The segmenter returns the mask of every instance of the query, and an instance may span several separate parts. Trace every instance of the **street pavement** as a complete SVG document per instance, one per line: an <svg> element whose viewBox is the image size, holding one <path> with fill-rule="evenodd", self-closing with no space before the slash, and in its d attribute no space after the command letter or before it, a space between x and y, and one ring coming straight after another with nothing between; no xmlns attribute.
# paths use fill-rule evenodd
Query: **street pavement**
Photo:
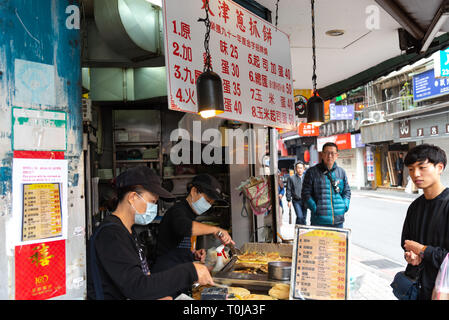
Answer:
<svg viewBox="0 0 449 320"><path fill-rule="evenodd" d="M348 273L349 280L348 283L350 289L349 300L397 300L393 294L390 285L396 273L405 269L406 263L402 257L398 258L398 252L386 255L384 249L372 249L377 245L371 244L372 250L368 249L360 239L363 235L359 236L359 240L350 242L349 253L349 257L350 261ZM362 202L370 199L375 202L379 200L379 206L383 208L384 214L396 202L399 206L397 210L401 211L396 218L397 220L393 231L399 238L406 209L414 199L420 195L386 190L352 190L352 197ZM283 225L280 230L280 234L287 239L293 236L289 227L288 214L282 216ZM396 246L400 256L402 256L397 239L393 239L385 246ZM345 223L345 227L351 228L352 234L356 224ZM284 196L283 203L283 207L288 213L288 209ZM348 218L356 212L349 212ZM307 222L310 225L310 213ZM295 217L294 211L292 216Z"/></svg>
<svg viewBox="0 0 449 320"><path fill-rule="evenodd" d="M405 269L407 263L401 258L392 259L391 255L376 253L386 251L380 247L375 252L361 245L362 241L358 240L358 244L352 243L350 247L350 264L349 268L350 280L350 300L397 300L393 294L390 285L396 273ZM392 243L385 244L394 246L394 250L398 250L402 256L402 250L399 245L400 234L402 230L402 224L405 217L406 210L413 200L420 196L417 194L410 194L403 192L396 192L392 190L367 190L359 191L353 190L352 195L353 199L358 198L365 199L365 203L369 199L379 200L380 204L385 209L378 214L396 214L395 231L397 239ZM395 212L391 209L395 202L401 212ZM391 220L384 219L386 228L391 227ZM350 222L352 218L348 217L348 227L353 227ZM377 244L371 244L374 248ZM396 253L395 257L399 256Z"/></svg>

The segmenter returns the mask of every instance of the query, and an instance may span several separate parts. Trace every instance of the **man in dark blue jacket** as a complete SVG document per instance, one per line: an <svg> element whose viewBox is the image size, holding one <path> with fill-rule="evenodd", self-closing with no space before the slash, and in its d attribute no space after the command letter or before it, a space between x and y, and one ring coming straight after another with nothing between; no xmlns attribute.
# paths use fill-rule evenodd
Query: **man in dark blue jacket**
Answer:
<svg viewBox="0 0 449 320"><path fill-rule="evenodd" d="M343 228L344 215L349 208L351 193L345 170L337 166L336 161L338 157L338 148L336 144L328 142L324 145L322 150L322 162L311 168L306 172L303 184L302 193L302 198L311 212L311 225L325 226L330 227Z"/></svg>

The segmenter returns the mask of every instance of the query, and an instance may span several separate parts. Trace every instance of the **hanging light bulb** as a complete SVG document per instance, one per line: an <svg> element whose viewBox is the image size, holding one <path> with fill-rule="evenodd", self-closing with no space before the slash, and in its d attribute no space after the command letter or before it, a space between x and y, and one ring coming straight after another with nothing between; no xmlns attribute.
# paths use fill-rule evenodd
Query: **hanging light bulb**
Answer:
<svg viewBox="0 0 449 320"><path fill-rule="evenodd" d="M324 122L324 102L321 97L318 96L316 86L316 57L315 34L315 19L314 0L311 0L312 16L312 43L313 57L312 55L313 61L313 74L312 78L313 82L313 96L308 99L307 106L307 122L316 126L321 126Z"/></svg>
<svg viewBox="0 0 449 320"><path fill-rule="evenodd" d="M205 45L206 55L205 63L203 73L197 78L197 89L198 113L204 118L210 118L222 113L224 113L224 103L222 82L220 77L217 73L213 72L209 48L210 32L209 7L209 0L206 0L205 8L206 14L206 19L199 18L198 22L204 22L206 26L206 31L204 45Z"/></svg>

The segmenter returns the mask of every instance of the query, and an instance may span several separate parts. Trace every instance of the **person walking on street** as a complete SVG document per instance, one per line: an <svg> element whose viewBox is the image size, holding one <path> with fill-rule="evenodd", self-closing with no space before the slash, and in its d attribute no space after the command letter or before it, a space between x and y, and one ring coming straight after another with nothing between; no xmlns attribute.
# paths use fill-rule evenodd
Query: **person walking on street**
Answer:
<svg viewBox="0 0 449 320"><path fill-rule="evenodd" d="M409 206L403 227L401 238L401 245L404 250L404 257L408 264L404 274L419 281L418 300L430 300L440 266L449 251L449 190L441 182L441 175L445 168L447 161L445 152L439 147L427 144L422 144L409 151L404 159L404 163L407 167L411 178L417 187L423 190L423 195L418 198Z"/></svg>
<svg viewBox="0 0 449 320"><path fill-rule="evenodd" d="M404 165L403 152L399 153L399 157L397 159L395 164L397 173L397 185L398 187L402 187L403 181L403 173Z"/></svg>
<svg viewBox="0 0 449 320"><path fill-rule="evenodd" d="M296 220L296 224L306 225L306 218L307 212L301 197L303 181L304 179L304 164L301 160L295 163L295 173L293 176L289 176L287 182L287 186L286 197L288 204L290 210L292 203L297 217Z"/></svg>
<svg viewBox="0 0 449 320"><path fill-rule="evenodd" d="M349 208L351 193L346 174L343 168L337 166L338 148L335 143L329 142L323 145L322 158L322 162L307 170L304 179L302 190L302 199L311 211L311 225L331 227L339 228L343 228L344 216Z"/></svg>
<svg viewBox="0 0 449 320"><path fill-rule="evenodd" d="M285 189L284 183L282 179L282 174L280 170L278 170L278 191L280 210L282 216L283 212L282 200L284 196L286 191Z"/></svg>

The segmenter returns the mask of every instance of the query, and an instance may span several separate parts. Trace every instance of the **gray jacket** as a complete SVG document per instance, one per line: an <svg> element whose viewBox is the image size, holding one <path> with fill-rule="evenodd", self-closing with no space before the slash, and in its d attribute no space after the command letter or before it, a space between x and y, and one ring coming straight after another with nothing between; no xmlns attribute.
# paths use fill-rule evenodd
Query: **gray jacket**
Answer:
<svg viewBox="0 0 449 320"><path fill-rule="evenodd" d="M300 200L301 198L302 186L304 179L304 173L301 178L299 175L295 173L293 176L288 177L287 184L286 198L289 202L292 200Z"/></svg>

